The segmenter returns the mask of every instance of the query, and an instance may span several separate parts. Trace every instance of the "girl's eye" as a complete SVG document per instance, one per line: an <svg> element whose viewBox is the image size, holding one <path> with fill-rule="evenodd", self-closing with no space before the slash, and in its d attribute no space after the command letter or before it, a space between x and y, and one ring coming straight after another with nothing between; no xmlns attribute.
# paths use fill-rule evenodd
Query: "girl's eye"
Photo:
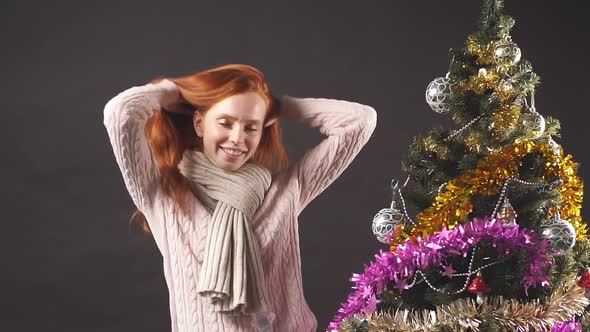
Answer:
<svg viewBox="0 0 590 332"><path fill-rule="evenodd" d="M253 132L257 131L257 129L253 127L246 127L246 131Z"/></svg>
<svg viewBox="0 0 590 332"><path fill-rule="evenodd" d="M231 128L231 124L226 122L219 122L219 126L220 125L227 128Z"/></svg>

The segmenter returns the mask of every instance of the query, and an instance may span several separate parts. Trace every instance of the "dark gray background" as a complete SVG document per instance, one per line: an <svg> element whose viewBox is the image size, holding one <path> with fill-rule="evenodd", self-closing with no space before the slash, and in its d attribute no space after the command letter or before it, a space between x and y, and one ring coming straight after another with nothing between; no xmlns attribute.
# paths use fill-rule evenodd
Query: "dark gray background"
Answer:
<svg viewBox="0 0 590 332"><path fill-rule="evenodd" d="M350 291L348 278L372 258L380 246L369 230L373 213L389 204L389 180L399 176L400 162L413 138L448 118L431 112L423 100L426 85L435 77L444 75L448 66L447 50L462 45L468 33L475 31L480 2L472 0L422 1L336 1L305 2L215 1L94 1L21 2L7 5L1 10L2 120L4 181L2 192L4 236L3 247L1 330L11 331L170 331L168 297L159 254L151 236L127 235L127 221L133 208L118 170L102 122L102 108L113 95L131 86L143 84L158 75L180 76L226 63L247 63L263 70L276 94L347 99L371 105L378 111L378 124L373 137L348 170L300 215L301 250L306 298L322 330ZM563 147L583 164L588 164L588 31L585 14L576 1L511 0L506 6L518 22L511 34L544 82L538 93L538 111L562 120ZM284 126L284 139L293 160L320 140L320 135L299 125ZM579 174L588 180L589 168L582 167Z"/></svg>

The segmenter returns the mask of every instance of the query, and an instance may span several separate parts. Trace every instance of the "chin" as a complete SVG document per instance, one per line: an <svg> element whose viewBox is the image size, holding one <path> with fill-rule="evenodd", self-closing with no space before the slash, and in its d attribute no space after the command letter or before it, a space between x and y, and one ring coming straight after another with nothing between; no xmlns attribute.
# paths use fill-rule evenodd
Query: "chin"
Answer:
<svg viewBox="0 0 590 332"><path fill-rule="evenodd" d="M242 167L245 163L245 161L241 158L237 160L233 161L231 161L225 160L223 156L217 156L216 160L215 161L216 166L226 171L235 171Z"/></svg>
<svg viewBox="0 0 590 332"><path fill-rule="evenodd" d="M218 164L217 166L225 171L235 171L239 169L243 164L238 164L240 165L234 164Z"/></svg>

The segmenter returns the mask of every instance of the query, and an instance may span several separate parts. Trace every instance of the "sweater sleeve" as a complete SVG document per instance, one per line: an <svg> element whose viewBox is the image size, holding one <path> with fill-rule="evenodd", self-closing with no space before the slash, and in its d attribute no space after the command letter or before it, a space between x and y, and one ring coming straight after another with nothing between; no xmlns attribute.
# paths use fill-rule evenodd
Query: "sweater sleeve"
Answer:
<svg viewBox="0 0 590 332"><path fill-rule="evenodd" d="M149 118L164 105L179 97L179 92L175 84L168 80L163 80L158 83L132 87L118 94L107 103L104 109L104 122L114 153L116 161L120 169L126 187L134 203L140 211L144 212L151 207L158 185L158 171L145 135L144 127Z"/></svg>
<svg viewBox="0 0 590 332"><path fill-rule="evenodd" d="M308 203L316 197L324 190L345 170L369 139L375 128L377 119L376 111L372 107L352 102L327 99L305 98L294 98L285 96L281 99L282 111L286 119L301 122L309 127L316 128L323 134L327 136L321 143L308 151L304 155L294 166L292 175L297 177L299 199L298 204L298 212L302 211Z"/></svg>

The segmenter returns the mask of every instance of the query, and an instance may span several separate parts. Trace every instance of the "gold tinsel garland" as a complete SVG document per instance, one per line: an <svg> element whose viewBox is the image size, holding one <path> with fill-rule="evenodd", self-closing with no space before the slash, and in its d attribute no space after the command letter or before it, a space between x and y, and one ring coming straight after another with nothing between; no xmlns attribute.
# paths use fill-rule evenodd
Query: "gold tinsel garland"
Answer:
<svg viewBox="0 0 590 332"><path fill-rule="evenodd" d="M471 131L464 139L464 143L468 150L472 153L480 153L484 150L484 146L482 144L482 139L481 134L475 131Z"/></svg>
<svg viewBox="0 0 590 332"><path fill-rule="evenodd" d="M518 104L512 104L510 105L504 104L500 106L500 110L496 112L491 116L489 128L491 132L493 137L497 139L502 139L505 134L510 130L514 128L519 124L520 114L522 107Z"/></svg>
<svg viewBox="0 0 590 332"><path fill-rule="evenodd" d="M506 179L518 176L518 168L522 157L534 151L542 153L547 161L543 178L548 180L558 178L564 181L560 188L561 200L559 211L562 219L568 220L574 227L576 231L576 240L585 239L587 235L586 225L582 221L580 213L583 195L583 184L580 178L576 175L578 165L572 159L571 154L564 157L556 155L553 151L552 147L541 142L523 141L510 145L504 146L500 151L489 154L478 162L477 168L449 181L430 207L422 211L417 217L418 225L409 227L390 240L391 250L395 251L396 246L409 238L422 237L430 235L441 230L445 227L451 229L457 225L466 221L473 208L470 198L475 194L486 195L498 195Z"/></svg>
<svg viewBox="0 0 590 332"><path fill-rule="evenodd" d="M497 86L495 91L491 95L495 97L503 104L507 102L515 96L515 92L514 88L512 84L506 81L500 81L499 85Z"/></svg>
<svg viewBox="0 0 590 332"><path fill-rule="evenodd" d="M482 95L486 90L493 89L497 87L500 81L500 76L497 71L497 70L493 68L489 69L482 68L477 74L470 76L468 80L457 83L453 89L454 93L465 93L471 91L477 95Z"/></svg>
<svg viewBox="0 0 590 332"><path fill-rule="evenodd" d="M496 65L497 72L504 73L508 71L511 65L498 65L494 60L494 55L499 45L501 45L506 39L511 40L510 36L507 36L502 39L498 39L490 42L484 45L478 43L475 36L472 35L467 38L466 45L466 53L471 55L475 57L476 64L484 66Z"/></svg>
<svg viewBox="0 0 590 332"><path fill-rule="evenodd" d="M475 36L470 35L467 40L466 45L467 53L472 55L476 57L476 63L481 65L485 65L492 64L494 60L494 52L500 40L497 40L485 45L482 45L477 42Z"/></svg>
<svg viewBox="0 0 590 332"><path fill-rule="evenodd" d="M343 320L338 331L343 332L354 331L354 327L364 322L367 331L374 332L424 332L436 331L443 327L451 328L455 331L478 331L485 318L492 318L503 330L512 331L537 331L550 329L557 322L569 321L574 315L582 314L590 302L585 295L585 289L576 285L577 275L570 275L560 287L556 287L549 297L543 302L536 300L522 303L514 299L507 300L502 297L488 297L482 305L478 305L474 300L462 298L445 305L438 306L433 310L397 310L391 314L385 313L373 313L369 316L361 314L349 317Z"/></svg>
<svg viewBox="0 0 590 332"><path fill-rule="evenodd" d="M428 137L420 138L418 141L422 148L425 150L436 154L436 158L442 159L446 159L448 158L448 154L449 152L447 146L438 142L436 142L434 138L430 136L426 136Z"/></svg>

